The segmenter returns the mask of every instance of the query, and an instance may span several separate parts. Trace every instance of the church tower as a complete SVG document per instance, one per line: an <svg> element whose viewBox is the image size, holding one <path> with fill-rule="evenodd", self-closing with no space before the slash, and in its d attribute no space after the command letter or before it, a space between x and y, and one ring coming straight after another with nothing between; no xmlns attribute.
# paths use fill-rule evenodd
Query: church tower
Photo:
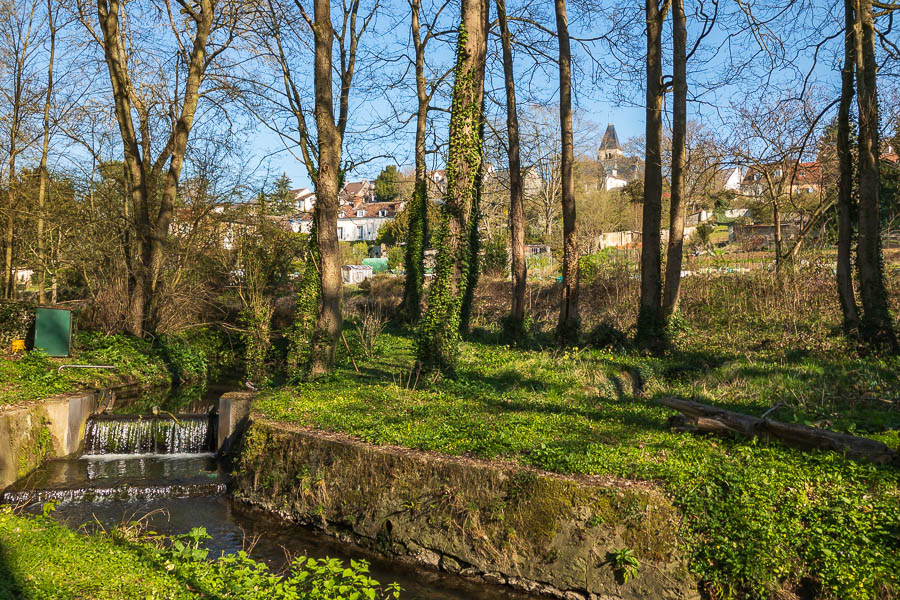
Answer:
<svg viewBox="0 0 900 600"><path fill-rule="evenodd" d="M617 158L622 157L624 153L619 143L618 137L613 123L609 123L600 145L599 150L599 160L604 161L613 160Z"/></svg>

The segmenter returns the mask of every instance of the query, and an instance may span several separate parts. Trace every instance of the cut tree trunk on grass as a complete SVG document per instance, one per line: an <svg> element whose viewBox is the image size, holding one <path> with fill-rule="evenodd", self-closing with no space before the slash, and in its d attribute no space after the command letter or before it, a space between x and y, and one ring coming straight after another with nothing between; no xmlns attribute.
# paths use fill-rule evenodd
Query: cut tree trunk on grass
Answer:
<svg viewBox="0 0 900 600"><path fill-rule="evenodd" d="M678 410L684 415L688 430L721 434L733 434L781 441L787 445L803 449L813 449L830 450L844 453L851 458L868 460L880 464L900 464L900 453L877 441L802 425L785 423L769 419L755 417L688 400L666 397L658 399L659 404Z"/></svg>

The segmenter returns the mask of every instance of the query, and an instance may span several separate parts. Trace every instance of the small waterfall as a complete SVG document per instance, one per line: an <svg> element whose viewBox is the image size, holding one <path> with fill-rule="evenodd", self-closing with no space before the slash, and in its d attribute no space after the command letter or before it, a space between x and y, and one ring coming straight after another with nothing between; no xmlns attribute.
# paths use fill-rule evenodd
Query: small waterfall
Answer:
<svg viewBox="0 0 900 600"><path fill-rule="evenodd" d="M117 454L163 454L208 452L215 449L215 434L212 417L205 415L185 415L183 416L97 416L90 419L87 424L84 447L84 455Z"/></svg>

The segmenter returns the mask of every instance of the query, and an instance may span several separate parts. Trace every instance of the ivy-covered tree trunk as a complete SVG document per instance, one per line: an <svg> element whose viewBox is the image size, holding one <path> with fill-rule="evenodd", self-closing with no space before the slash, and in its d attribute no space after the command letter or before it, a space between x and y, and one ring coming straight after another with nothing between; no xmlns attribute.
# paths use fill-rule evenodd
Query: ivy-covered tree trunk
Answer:
<svg viewBox="0 0 900 600"><path fill-rule="evenodd" d="M839 164L839 183L837 204L838 220L838 233L836 279L843 320L842 326L846 335L853 336L858 335L859 325L859 315L853 287L851 250L853 235L853 162L850 137L850 111L854 93L855 44L854 12L850 0L844 2L845 21L844 44L844 62L841 74L842 86L838 112L837 135L837 152Z"/></svg>
<svg viewBox="0 0 900 600"><path fill-rule="evenodd" d="M883 270L883 260L880 235L880 180L877 82L874 37L873 9L871 0L856 0L856 47L857 99L859 118L858 153L859 211L857 265L862 311L860 333L864 342L873 350L894 353L898 352L898 344L887 302Z"/></svg>
<svg viewBox="0 0 900 600"><path fill-rule="evenodd" d="M579 283L578 278L579 254L577 241L575 196L574 189L574 145L571 91L571 56L565 0L555 0L556 19L559 48L560 116L561 132L561 194L562 200L563 234L562 295L557 332L560 341L566 343L576 341L580 328L580 320L578 304Z"/></svg>
<svg viewBox="0 0 900 600"><path fill-rule="evenodd" d="M419 18L420 0L414 0L411 4L412 13L411 26L414 45L417 101L417 113L415 143L415 165L414 188L409 207L409 219L405 253L405 280L401 310L406 320L411 323L415 322L421 317L424 276L424 255L427 236L427 219L426 126L430 98L428 94L425 73L425 56L424 45L421 39Z"/></svg>
<svg viewBox="0 0 900 600"><path fill-rule="evenodd" d="M460 334L464 336L469 333L473 304L481 267L479 260L481 245L480 233L483 169L479 168L476 178L474 199L468 225L468 247L467 254L469 258L469 262L460 311ZM484 119L482 119L479 135L480 140L484 140ZM484 107L482 102L482 116L484 113Z"/></svg>
<svg viewBox="0 0 900 600"><path fill-rule="evenodd" d="M337 233L338 198L340 173L341 135L334 119L332 84L332 49L334 34L332 26L329 0L315 0L314 11L315 61L315 110L318 139L319 160L316 181L316 208L314 213L316 246L320 259L320 269L321 293L315 331L312 342L309 375L314 378L332 370L336 347L340 336L342 322L341 305L342 283L340 271L340 255Z"/></svg>
<svg viewBox="0 0 900 600"><path fill-rule="evenodd" d="M483 155L481 134L483 117L482 106L488 18L486 0L462 0L461 15L450 126L450 147L446 170L447 188L441 213L441 218L434 244L437 250L434 281L429 294L427 311L420 324L417 339L417 358L422 369L453 373L458 356L460 313L472 259L469 255L470 241L470 221L478 190L477 186Z"/></svg>
<svg viewBox="0 0 900 600"><path fill-rule="evenodd" d="M687 53L686 46L686 19L683 0L672 0L673 28L673 119L671 185L671 198L665 284L662 310L665 320L674 314L678 306L683 255L684 211L684 181L686 130L687 83L686 72Z"/></svg>
<svg viewBox="0 0 900 600"><path fill-rule="evenodd" d="M524 195L521 174L520 145L511 39L506 15L505 0L496 1L501 34L506 98L508 147L507 151L509 171L510 200L509 217L512 274L513 284L510 314L506 326L506 331L513 340L520 338L524 333L526 287L527 283L527 266L525 252L525 234Z"/></svg>
<svg viewBox="0 0 900 600"><path fill-rule="evenodd" d="M310 232L307 247L305 267L298 288L294 320L289 335L289 343L286 363L288 378L293 381L301 381L308 377L311 364L311 356L312 342L315 332L321 293L321 281L319 273L320 259L316 250L317 238L315 234L315 224Z"/></svg>
<svg viewBox="0 0 900 600"><path fill-rule="evenodd" d="M661 111L663 95L662 76L662 52L661 37L664 15L656 0L646 0L646 37L647 47L646 70L646 132L644 190L644 199L642 221L641 284L636 338L639 345L650 350L660 350L665 344L665 333L661 310L661 202L663 184L661 158Z"/></svg>

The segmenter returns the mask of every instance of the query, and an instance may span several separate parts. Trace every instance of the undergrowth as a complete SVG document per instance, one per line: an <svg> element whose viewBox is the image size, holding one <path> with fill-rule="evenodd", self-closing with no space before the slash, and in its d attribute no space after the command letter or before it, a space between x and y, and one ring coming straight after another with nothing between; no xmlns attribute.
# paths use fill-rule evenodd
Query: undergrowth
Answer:
<svg viewBox="0 0 900 600"><path fill-rule="evenodd" d="M267 392L255 406L262 415L275 420L346 432L373 443L398 445L453 454L505 459L560 473L609 475L659 482L685 517L682 536L691 567L714 598L771 598L786 590L813 589L819 597L847 600L894 597L898 591L897 574L900 570L900 475L896 468L853 461L831 452L802 452L776 444L744 439L698 436L669 430L666 420L673 412L653 402L661 394L676 394L758 415L775 403L782 418L860 432L896 445L896 405L898 360L864 361L810 352L795 356L761 349L754 354L684 351L652 360L628 352L570 348L525 351L486 343L463 343L456 378L435 380L413 374L412 340L396 334L384 334L383 354L374 360L360 360L360 374L344 367L328 380ZM641 373L646 395L633 397L623 372Z"/></svg>
<svg viewBox="0 0 900 600"><path fill-rule="evenodd" d="M7 508L0 511L0 599L33 598L115 600L126 598L190 599L197 598L216 598L222 600L367 600L399 598L399 588L394 583L383 587L368 575L368 566L365 561L352 561L348 566L335 559L315 559L303 556L294 559L286 573L276 573L244 552L211 558L202 543L210 537L202 527L177 537L158 536L143 530L139 524L127 524L107 534L81 535L57 524L47 513L53 508L45 505L45 515L33 517L19 516Z"/></svg>
<svg viewBox="0 0 900 600"><path fill-rule="evenodd" d="M220 376L235 365L235 354L220 334L211 329L198 329L173 335L162 336L154 340L146 340L124 335L108 335L91 331L79 332L75 335L72 356L65 358L51 358L39 350L33 350L20 355L0 355L0 405L18 404L41 399L56 394L137 381L144 387L166 386L176 384L202 383ZM110 365L115 369L64 369L60 372L58 367L69 364L92 365Z"/></svg>

